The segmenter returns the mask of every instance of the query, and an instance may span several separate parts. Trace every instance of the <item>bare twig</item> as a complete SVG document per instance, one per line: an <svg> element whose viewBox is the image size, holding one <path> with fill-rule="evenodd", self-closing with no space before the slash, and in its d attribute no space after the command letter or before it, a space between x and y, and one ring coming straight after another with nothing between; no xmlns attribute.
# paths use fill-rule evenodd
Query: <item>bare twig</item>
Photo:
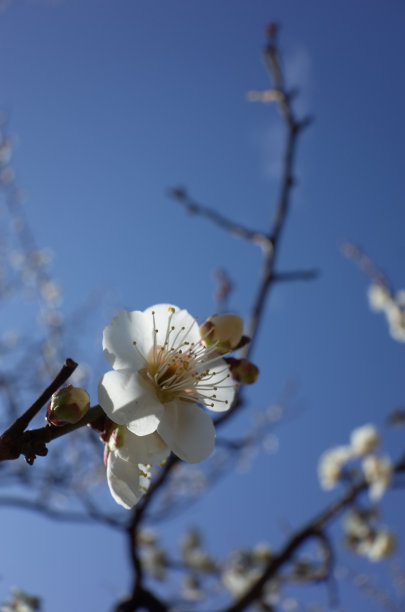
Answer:
<svg viewBox="0 0 405 612"><path fill-rule="evenodd" d="M390 284L386 275L376 266L372 260L359 246L349 242L346 242L341 245L341 250L344 255L356 263L359 268L365 275L369 277L372 282L383 286L390 291Z"/></svg>
<svg viewBox="0 0 405 612"><path fill-rule="evenodd" d="M257 231L253 231L235 223L222 215L212 208L199 204L192 199L184 188L178 187L170 190L169 195L185 208L187 212L207 218L215 224L236 237L257 244L264 249L270 248L268 238L262 233Z"/></svg>

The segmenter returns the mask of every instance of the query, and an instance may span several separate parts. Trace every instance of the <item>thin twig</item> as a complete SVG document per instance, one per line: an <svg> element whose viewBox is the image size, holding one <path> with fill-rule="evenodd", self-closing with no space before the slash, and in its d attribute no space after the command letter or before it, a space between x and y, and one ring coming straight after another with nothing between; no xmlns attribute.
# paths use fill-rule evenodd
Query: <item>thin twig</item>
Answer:
<svg viewBox="0 0 405 612"><path fill-rule="evenodd" d="M267 237L262 233L258 231L253 231L230 220L225 217L212 208L199 204L191 198L185 189L178 187L170 190L169 195L185 208L187 212L207 218L215 224L236 237L257 244L265 249L269 247L269 242Z"/></svg>

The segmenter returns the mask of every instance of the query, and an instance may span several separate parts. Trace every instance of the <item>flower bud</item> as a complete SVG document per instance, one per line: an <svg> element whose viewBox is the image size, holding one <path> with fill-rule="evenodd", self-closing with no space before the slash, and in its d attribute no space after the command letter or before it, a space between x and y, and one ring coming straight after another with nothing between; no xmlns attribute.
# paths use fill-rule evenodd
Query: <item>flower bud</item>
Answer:
<svg viewBox="0 0 405 612"><path fill-rule="evenodd" d="M67 424L74 424L81 420L88 410L90 406L90 399L88 394L84 389L75 387L70 385L59 390L53 394L47 409L47 422L55 426L59 426Z"/></svg>
<svg viewBox="0 0 405 612"><path fill-rule="evenodd" d="M237 359L230 357L225 359L229 365L232 378L236 381L243 384L253 384L257 379L259 373L259 369L254 364L249 361L245 359Z"/></svg>
<svg viewBox="0 0 405 612"><path fill-rule="evenodd" d="M230 352L236 348L242 339L243 331L243 320L237 314L224 314L220 315L211 315L200 327L200 335L206 347L211 347L215 345L216 351L220 354L224 354Z"/></svg>

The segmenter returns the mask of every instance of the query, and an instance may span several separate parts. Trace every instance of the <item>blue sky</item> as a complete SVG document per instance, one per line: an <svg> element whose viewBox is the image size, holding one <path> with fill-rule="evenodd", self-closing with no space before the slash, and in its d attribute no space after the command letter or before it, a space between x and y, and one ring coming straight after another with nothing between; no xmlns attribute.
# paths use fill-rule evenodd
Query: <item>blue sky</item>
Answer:
<svg viewBox="0 0 405 612"><path fill-rule="evenodd" d="M0 16L0 107L10 111L18 142L13 163L27 195L25 210L38 242L54 253L54 276L63 288L65 312L72 312L94 288L103 294L103 304L91 321L82 352L70 356L94 365L93 397L103 366L100 331L119 308L142 309L156 302L173 302L204 318L214 310L212 270L225 267L236 284L230 307L246 317L258 279L260 258L253 246L235 240L203 219L188 216L166 196L169 187L184 184L195 198L248 227L267 229L274 209L283 131L275 108L246 103L246 91L268 87L268 78L260 57L265 25L271 20L280 22L283 60L290 86L302 89L295 105L299 113L310 113L316 119L299 142L293 206L278 260L280 270L317 267L321 273L317 282L279 285L273 292L254 357L263 375L249 393L251 410L232 426L243 432L253 412L278 400L287 381L296 381L298 416L278 430L280 449L274 456L260 454L249 475L231 475L203 501L200 508L172 523L167 538L175 540L183 525L199 520L207 525L207 540L217 552L267 539L276 546L284 539L280 523L296 527L334 497L321 492L316 477L316 462L324 448L347 441L351 429L368 421L382 424L388 412L404 402L404 346L391 340L382 317L369 312L366 296L367 280L340 253L341 242L348 239L360 245L388 275L396 289L405 288L404 123L405 82L403 76L405 9L400 0L343 0L338 3L293 0L259 1L114 0L14 1ZM4 535L5 545L14 542L15 558L0 554L0 591L4 597L13 584L44 596L46 612L93 608L105 610L128 585L124 543L114 534L95 528L63 528L23 514L2 510L4 521L18 527L17 545L11 526ZM56 588L53 540L63 538L63 554L74 567L79 541L81 563L92 570L87 582L79 577L77 596L67 583ZM403 500L398 492L384 503L385 518L398 521ZM345 609L370 610L370 602L346 588ZM32 550L44 549L36 569L25 555L28 541ZM400 433L388 433L390 445L400 451ZM21 320L2 324L20 326Z"/></svg>

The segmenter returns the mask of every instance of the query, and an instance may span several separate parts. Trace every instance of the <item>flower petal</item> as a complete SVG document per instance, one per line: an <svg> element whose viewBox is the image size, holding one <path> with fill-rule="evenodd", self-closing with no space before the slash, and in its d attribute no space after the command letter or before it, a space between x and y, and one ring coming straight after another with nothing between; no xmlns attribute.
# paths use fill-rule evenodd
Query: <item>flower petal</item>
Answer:
<svg viewBox="0 0 405 612"><path fill-rule="evenodd" d="M208 396L204 403L206 407L213 411L220 412L226 411L231 407L237 388L237 383L232 378L230 373L228 364L222 358L218 358L215 363L210 365L209 375L201 380L197 385L197 390L203 394ZM209 392L205 393L204 388L208 383L210 387Z"/></svg>
<svg viewBox="0 0 405 612"><path fill-rule="evenodd" d="M118 447L116 452L122 459L133 463L152 464L160 464L169 456L170 450L157 432L143 436L138 436L126 429L124 433L122 446Z"/></svg>
<svg viewBox="0 0 405 612"><path fill-rule="evenodd" d="M119 313L103 331L103 348L105 356L115 370L126 369L139 370L145 366L146 357L153 344L153 326L145 319L144 314L140 311L134 311L130 312L124 310Z"/></svg>
<svg viewBox="0 0 405 612"><path fill-rule="evenodd" d="M178 401L165 405L165 409L158 427L158 432L173 452L181 459L190 463L196 463L201 461L210 455L214 447L215 435L215 428L209 415L196 405L188 402Z"/></svg>
<svg viewBox="0 0 405 612"><path fill-rule="evenodd" d="M106 373L100 381L98 389L98 399L99 403L109 418L119 425L127 425L129 429L138 435L145 435L153 433L157 428L163 408L153 390L137 372L133 373L126 371L112 371Z"/></svg>
<svg viewBox="0 0 405 612"><path fill-rule="evenodd" d="M111 494L115 501L126 509L130 509L137 503L144 493L147 487L145 487L146 481L145 477L142 477L142 484L140 479L145 471L138 464L123 460L115 453L111 452L108 457L107 466L107 479Z"/></svg>
<svg viewBox="0 0 405 612"><path fill-rule="evenodd" d="M148 308L144 311L145 319L149 321L148 326L153 330L153 319L155 322L155 329L157 329L156 342L159 346L164 346L166 341L168 342L168 347L179 347L185 342L197 344L200 340L199 327L195 318L184 309L180 309L176 306L169 304L158 304ZM167 338L167 332L169 332L169 336ZM170 311L174 309L174 313Z"/></svg>

